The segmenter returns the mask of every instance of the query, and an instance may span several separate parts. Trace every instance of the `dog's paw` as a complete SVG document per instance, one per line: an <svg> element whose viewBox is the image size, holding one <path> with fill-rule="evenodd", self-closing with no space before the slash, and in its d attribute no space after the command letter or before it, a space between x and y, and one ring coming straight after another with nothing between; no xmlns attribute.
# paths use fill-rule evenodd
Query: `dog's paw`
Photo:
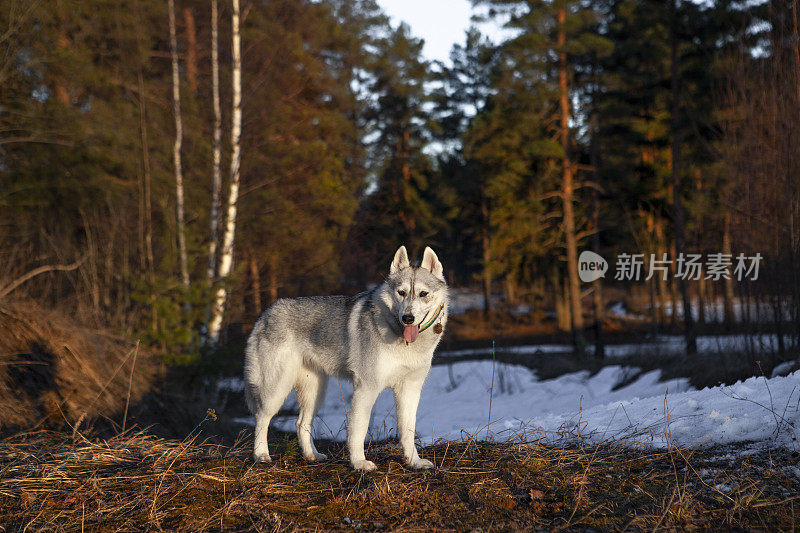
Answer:
<svg viewBox="0 0 800 533"><path fill-rule="evenodd" d="M407 461L407 465L414 469L420 470L425 469L430 469L434 467L434 465L431 461L423 459L418 457Z"/></svg>
<svg viewBox="0 0 800 533"><path fill-rule="evenodd" d="M359 460L352 462L352 465L355 470L366 472L373 471L377 469L376 465L372 462L367 460Z"/></svg>
<svg viewBox="0 0 800 533"><path fill-rule="evenodd" d="M255 462L258 463L270 463L272 460L269 454L265 453L256 454L254 453L253 457Z"/></svg>
<svg viewBox="0 0 800 533"><path fill-rule="evenodd" d="M309 461L320 461L325 460L328 458L326 454L321 453L317 452L313 452L313 454L308 455L304 454L304 458Z"/></svg>

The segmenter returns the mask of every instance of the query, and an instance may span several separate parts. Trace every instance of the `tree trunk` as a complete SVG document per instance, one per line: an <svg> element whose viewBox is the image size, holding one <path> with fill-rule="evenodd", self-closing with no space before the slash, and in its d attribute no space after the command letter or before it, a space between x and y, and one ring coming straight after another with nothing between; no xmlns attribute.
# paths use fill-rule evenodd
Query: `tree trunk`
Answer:
<svg viewBox="0 0 800 533"><path fill-rule="evenodd" d="M510 305L515 305L517 302L517 284L515 279L510 275L506 275L504 280L505 288L506 303Z"/></svg>
<svg viewBox="0 0 800 533"><path fill-rule="evenodd" d="M678 286L675 278L677 253L674 241L670 245L670 256L672 259L669 284L671 313L670 314L670 323L674 328L678 323L677 318L678 296Z"/></svg>
<svg viewBox="0 0 800 533"><path fill-rule="evenodd" d="M707 321L706 314L707 289L706 286L705 273L701 272L700 278L697 284L697 295L698 317L698 324L705 325Z"/></svg>
<svg viewBox="0 0 800 533"><path fill-rule="evenodd" d="M798 260L800 256L800 238L796 229L798 218L798 209L800 205L800 199L796 195L791 204L791 242L790 251L792 278L792 290L793 298L792 309L795 334L794 348L800 346L800 273L798 273ZM800 26L798 11L800 5L797 0L792 0L793 28L793 43L792 47L795 72L796 108L800 119ZM795 189L795 196L798 190Z"/></svg>
<svg viewBox="0 0 800 533"><path fill-rule="evenodd" d="M795 86L797 101L800 105L800 31L798 27L800 24L798 21L798 9L800 9L800 5L797 0L793 0L792 3L793 29L793 43L792 48L795 71ZM800 107L798 107L799 118L800 120Z"/></svg>
<svg viewBox="0 0 800 533"><path fill-rule="evenodd" d="M240 175L241 148L240 144L242 119L241 92L241 42L239 30L240 15L239 0L232 0L232 55L233 59L232 88L233 99L232 110L231 142L232 148L230 175L230 186L227 204L226 223L220 258L219 277L224 282L229 276L232 268L236 222ZM227 286L223 283L217 288L211 320L208 329L209 341L213 344L218 344L227 296Z"/></svg>
<svg viewBox="0 0 800 533"><path fill-rule="evenodd" d="M268 262L268 279L269 285L268 300L268 304L274 303L278 298L278 281L277 256L275 253L271 253Z"/></svg>
<svg viewBox="0 0 800 533"><path fill-rule="evenodd" d="M140 122L140 135L142 150L143 184L143 189L144 197L143 201L144 221L143 225L144 239L144 254L146 258L148 271L150 272L151 282L154 275L154 258L152 240L152 211L151 188L151 177L148 134L146 111L145 91L142 72L140 67L138 74Z"/></svg>
<svg viewBox="0 0 800 533"><path fill-rule="evenodd" d="M563 280L559 286L561 292L560 295L561 312L559 322L560 329L563 331L572 331L572 322L570 302L569 285L568 280Z"/></svg>
<svg viewBox="0 0 800 533"><path fill-rule="evenodd" d="M659 312L659 322L662 329L666 327L667 323L667 316L666 314L668 298L668 281L664 279L663 274L659 273L657 282L658 286Z"/></svg>
<svg viewBox="0 0 800 533"><path fill-rule="evenodd" d="M185 234L184 207L184 195L181 156L181 151L183 136L180 103L180 96L178 59L175 16L175 5L174 0L168 0L169 14L170 44L172 63L173 111L175 123L175 140L173 148L173 157L175 174L178 245L180 259L181 279L185 288L189 288L188 260L187 256Z"/></svg>
<svg viewBox="0 0 800 533"><path fill-rule="evenodd" d="M255 316L259 315L262 309L261 296L261 291L260 274L255 256L251 254L249 258L250 273L252 284L252 292L254 311Z"/></svg>
<svg viewBox="0 0 800 533"><path fill-rule="evenodd" d="M411 202L409 195L411 183L409 152L409 140L410 138L408 126L405 126L402 131L398 136L396 144L397 156L400 166L400 175L398 178L398 184L396 197L400 206L398 210L398 217L402 222L407 232L407 241L409 252L413 255L417 254L419 246L415 232L416 222L413 213L410 212Z"/></svg>
<svg viewBox="0 0 800 533"><path fill-rule="evenodd" d="M656 307L656 280L652 277L647 283L649 296L651 320L651 335L654 340L658 333L658 315Z"/></svg>
<svg viewBox="0 0 800 533"><path fill-rule="evenodd" d="M677 6L678 0L673 0L671 4L671 78L672 100L672 168L671 178L673 191L673 215L676 250L679 255L685 252L683 213L681 194L680 172L681 140L679 128L680 96L678 60L678 19ZM690 300L685 279L681 278L678 283L682 299L684 314L684 332L687 356L697 353L696 338Z"/></svg>
<svg viewBox="0 0 800 533"><path fill-rule="evenodd" d="M556 315L557 322L557 326L560 331L570 331L571 327L571 320L569 310L569 296L567 290L566 284L561 282L561 276L558 268L554 267L552 271L552 277L550 282L553 289L553 304Z"/></svg>
<svg viewBox="0 0 800 533"><path fill-rule="evenodd" d="M145 255L149 283L153 286L155 282L155 269L152 236L153 223L152 218L151 177L146 101L146 93L141 62L139 63L137 76L140 131L140 138L142 153L143 191L143 211L144 257ZM155 293L151 293L148 299L151 313L151 327L153 332L157 332L158 318ZM136 35L138 52L143 50L141 23L141 16L136 3L137 27Z"/></svg>
<svg viewBox="0 0 800 533"><path fill-rule="evenodd" d="M69 105L71 101L70 91L66 85L64 77L60 72L53 77L54 83L54 94L57 101L62 104ZM56 41L56 45L58 49L68 49L70 46L70 42L66 35L66 31L62 25L59 30L58 37ZM61 21L65 21L66 18L63 13L59 13L59 17ZM63 11L62 5L59 5L59 11Z"/></svg>
<svg viewBox="0 0 800 533"><path fill-rule="evenodd" d="M197 38L195 20L193 12L191 7L185 7L183 12L186 29L187 42L186 65L186 75L190 90L193 94L197 94L198 82L197 51Z"/></svg>
<svg viewBox="0 0 800 533"><path fill-rule="evenodd" d="M723 300L723 308L724 312L723 317L725 329L730 332L735 324L735 319L733 306L734 300L734 282L732 277L723 278L724 283ZM731 247L731 238L730 234L731 218L730 212L726 212L724 219L724 226L722 244L722 254L732 254Z"/></svg>
<svg viewBox="0 0 800 533"><path fill-rule="evenodd" d="M666 325L666 317L667 287L667 281L662 272L654 272L654 276L657 276L658 302L658 312L659 326L663 329ZM656 245L656 260L662 260L664 256L663 241L664 243L664 221L660 216L655 221Z"/></svg>
<svg viewBox="0 0 800 533"><path fill-rule="evenodd" d="M597 91L593 89L592 96L591 136L589 150L593 185L592 192L592 207L591 220L593 232L592 237L592 250L599 255L600 249L600 231L599 222L600 218L599 175L600 156L597 141L599 134L597 111L598 97ZM602 340L602 323L604 315L603 278L599 278L592 283L593 291L593 323L595 351L594 356L603 359L605 355L604 344ZM593 62L592 69L595 89L598 85L596 77L599 69L597 64Z"/></svg>
<svg viewBox="0 0 800 533"><path fill-rule="evenodd" d="M218 231L221 182L222 121L220 104L219 81L218 30L218 0L211 0L211 42L212 80L212 94L214 117L213 142L212 187L212 196L210 214L210 233L208 262L206 275L209 286L213 284L215 278L216 262L216 256L219 238Z"/></svg>
<svg viewBox="0 0 800 533"><path fill-rule="evenodd" d="M490 263L491 259L490 246L489 213L488 200L485 193L485 185L481 185L481 244L483 259L482 268L482 283L484 302L483 310L485 315L489 314L492 306L491 301L491 278Z"/></svg>
<svg viewBox="0 0 800 533"><path fill-rule="evenodd" d="M567 258L570 310L573 341L576 353L583 353L583 328L582 309L580 297L580 284L578 273L577 243L573 205L573 172L570 158L569 133L569 90L567 76L567 63L565 47L565 38L566 8L562 5L557 12L558 35L557 41L559 64L559 72L560 136L563 153L562 169L563 173L563 188L562 195L566 245L567 249Z"/></svg>

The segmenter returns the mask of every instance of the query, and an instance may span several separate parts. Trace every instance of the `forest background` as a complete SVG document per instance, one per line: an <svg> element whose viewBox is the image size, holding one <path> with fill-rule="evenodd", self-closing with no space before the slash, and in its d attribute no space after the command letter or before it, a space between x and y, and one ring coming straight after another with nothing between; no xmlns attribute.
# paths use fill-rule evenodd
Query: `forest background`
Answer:
<svg viewBox="0 0 800 533"><path fill-rule="evenodd" d="M421 43L405 25L393 25L373 0L172 1L0 1L0 297L34 301L78 317L87 325L112 329L159 350L170 364L196 360L198 348L246 331L264 307L279 297L359 291L382 278L397 246L404 243L415 258L427 244L440 254L450 284L484 294L482 321L524 304L530 319L569 333L578 352L586 346L588 325L600 331L612 300L638 294L652 327L683 330L690 352L697 328L710 321L701 302L721 302L720 324L730 330L743 319L734 310L745 301L776 310L768 327L794 347L800 342L800 64L797 1L475 0L489 19L509 30L504 42L493 43L474 26L452 50L450 63L424 60ZM577 254L591 249L611 261L622 253L643 253L646 272L650 259L683 254L762 254L759 280L682 280L673 274L641 282L579 281Z"/></svg>

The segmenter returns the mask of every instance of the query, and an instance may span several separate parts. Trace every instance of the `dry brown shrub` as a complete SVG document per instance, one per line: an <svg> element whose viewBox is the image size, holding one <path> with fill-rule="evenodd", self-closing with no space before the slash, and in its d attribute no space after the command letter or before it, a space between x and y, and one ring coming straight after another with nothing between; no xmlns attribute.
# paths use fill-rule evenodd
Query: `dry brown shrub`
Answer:
<svg viewBox="0 0 800 533"><path fill-rule="evenodd" d="M102 416L111 416L123 412L128 400L132 404L141 398L152 386L156 368L155 361L148 351L131 341L107 332L84 328L74 320L57 311L43 309L32 302L2 302L0 306L0 428L25 427L42 424L49 426L75 425L77 421Z"/></svg>

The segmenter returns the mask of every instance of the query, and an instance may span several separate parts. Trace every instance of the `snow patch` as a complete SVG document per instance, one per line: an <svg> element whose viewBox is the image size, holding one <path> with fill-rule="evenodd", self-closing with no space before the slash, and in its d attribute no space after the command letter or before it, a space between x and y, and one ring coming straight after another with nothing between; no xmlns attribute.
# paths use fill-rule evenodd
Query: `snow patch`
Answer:
<svg viewBox="0 0 800 533"><path fill-rule="evenodd" d="M800 371L772 378L756 377L731 385L694 390L684 378L662 381L660 371L642 372L638 369L616 365L604 367L597 375L582 371L540 381L534 371L522 366L484 361L466 361L433 367L424 387L417 417L417 434L422 443L467 438L535 441L552 444L566 444L577 440L587 443L619 441L661 447L752 443L755 447L774 446L796 449L800 419ZM352 387L351 383L332 378L315 424L315 436L342 441L346 438L346 414L349 409ZM396 424L391 390L386 390L378 397L371 417L369 439L378 440L395 436ZM279 416L274 419L275 426L285 431L294 431L295 416ZM219 386L241 391L241 381L234 378ZM296 410L296 399L292 393L284 407ZM252 424L252 418L240 420Z"/></svg>

